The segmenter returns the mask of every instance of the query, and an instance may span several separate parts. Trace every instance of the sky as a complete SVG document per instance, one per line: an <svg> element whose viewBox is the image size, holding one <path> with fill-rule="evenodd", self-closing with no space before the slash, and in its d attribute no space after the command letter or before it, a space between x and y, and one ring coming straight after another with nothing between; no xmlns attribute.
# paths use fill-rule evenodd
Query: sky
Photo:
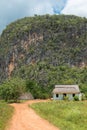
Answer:
<svg viewBox="0 0 87 130"><path fill-rule="evenodd" d="M5 30L6 25L7 25L16 20L24 17L30 16L34 16L34 14L40 15L47 14L70 14L79 16L83 17L87 17L87 0L7 0L9 1L5 0L1 0L3 1L0 1L0 31L1 33L4 28Z"/></svg>

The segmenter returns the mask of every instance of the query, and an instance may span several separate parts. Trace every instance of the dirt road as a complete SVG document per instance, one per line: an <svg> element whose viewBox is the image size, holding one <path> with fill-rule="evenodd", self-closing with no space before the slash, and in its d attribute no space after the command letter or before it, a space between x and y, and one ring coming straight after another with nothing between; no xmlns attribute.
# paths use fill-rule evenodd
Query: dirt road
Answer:
<svg viewBox="0 0 87 130"><path fill-rule="evenodd" d="M27 106L30 104L38 102L43 102L39 100L34 100L32 101L28 101L24 103L18 104L15 103L11 105L15 108L15 111L12 119L10 123L9 124L9 128L8 126L7 130L58 130L58 128L57 128L52 125L47 121L38 116L34 111L35 110L33 110L29 107Z"/></svg>

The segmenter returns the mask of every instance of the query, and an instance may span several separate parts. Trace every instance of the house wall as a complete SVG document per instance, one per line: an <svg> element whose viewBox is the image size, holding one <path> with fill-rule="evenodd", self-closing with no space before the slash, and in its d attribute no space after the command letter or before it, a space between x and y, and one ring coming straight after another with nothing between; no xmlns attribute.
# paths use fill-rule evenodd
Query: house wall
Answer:
<svg viewBox="0 0 87 130"><path fill-rule="evenodd" d="M53 94L53 99L56 100L63 100L63 94L59 94L58 98L57 96L56 98L56 94Z"/></svg>
<svg viewBox="0 0 87 130"><path fill-rule="evenodd" d="M53 99L56 100L63 100L64 98L63 94L57 94L60 96L56 97L56 94L53 94ZM67 94L66 96L70 97L69 98L69 100L73 100L74 99L73 94ZM81 100L81 94L76 94L74 95L79 97L79 100Z"/></svg>
<svg viewBox="0 0 87 130"><path fill-rule="evenodd" d="M73 100L74 99L73 94L67 94L67 95L69 98L69 100Z"/></svg>

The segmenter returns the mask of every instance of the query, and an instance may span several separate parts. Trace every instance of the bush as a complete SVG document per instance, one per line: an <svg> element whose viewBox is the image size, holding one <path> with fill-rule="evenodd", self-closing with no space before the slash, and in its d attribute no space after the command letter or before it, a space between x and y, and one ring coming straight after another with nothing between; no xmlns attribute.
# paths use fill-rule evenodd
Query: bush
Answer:
<svg viewBox="0 0 87 130"><path fill-rule="evenodd" d="M82 94L82 100L86 100L86 98L85 94Z"/></svg>
<svg viewBox="0 0 87 130"><path fill-rule="evenodd" d="M23 80L18 78L13 78L11 79L10 79L4 82L0 87L0 94L1 98L5 100L6 101L12 100L16 102L17 102L17 101L19 97L25 90L25 84Z"/></svg>
<svg viewBox="0 0 87 130"><path fill-rule="evenodd" d="M52 92L49 92L50 90L40 85L40 84L33 80L26 80L26 89L27 93L28 91L32 94L35 99L47 99L51 97L50 95L52 95L50 93Z"/></svg>
<svg viewBox="0 0 87 130"><path fill-rule="evenodd" d="M74 99L75 101L79 101L79 97L78 96L74 96Z"/></svg>
<svg viewBox="0 0 87 130"><path fill-rule="evenodd" d="M64 96L64 100L68 101L69 99L69 97L68 96Z"/></svg>

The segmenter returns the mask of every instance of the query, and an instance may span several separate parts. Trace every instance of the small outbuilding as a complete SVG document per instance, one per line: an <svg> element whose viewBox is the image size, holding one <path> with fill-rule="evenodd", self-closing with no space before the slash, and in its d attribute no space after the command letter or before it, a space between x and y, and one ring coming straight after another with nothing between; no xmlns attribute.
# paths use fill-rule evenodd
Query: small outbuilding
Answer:
<svg viewBox="0 0 87 130"><path fill-rule="evenodd" d="M21 94L21 96L19 98L19 100L33 100L34 98L30 92L28 92Z"/></svg>
<svg viewBox="0 0 87 130"><path fill-rule="evenodd" d="M69 100L73 100L76 95L79 99L80 101L81 99L81 95L80 90L78 85L55 85L55 87L53 91L53 99L56 100L54 99L62 100L66 97L68 97Z"/></svg>

